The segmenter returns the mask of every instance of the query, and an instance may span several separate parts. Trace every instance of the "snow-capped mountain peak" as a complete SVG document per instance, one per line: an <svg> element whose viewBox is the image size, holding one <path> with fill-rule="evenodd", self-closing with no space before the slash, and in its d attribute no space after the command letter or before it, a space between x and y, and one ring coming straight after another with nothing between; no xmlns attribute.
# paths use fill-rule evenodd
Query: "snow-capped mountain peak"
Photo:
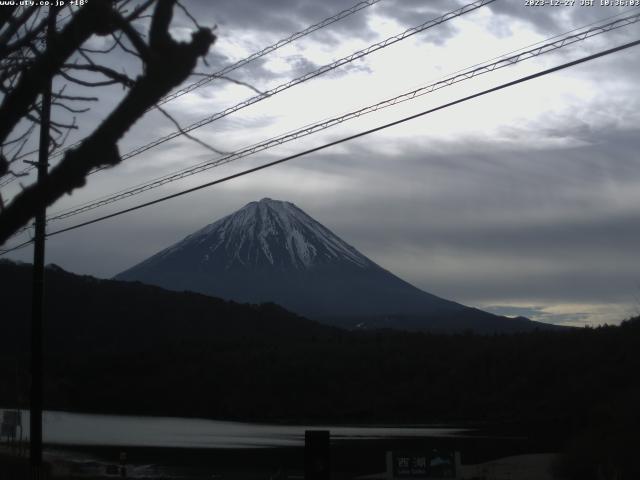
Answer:
<svg viewBox="0 0 640 480"><path fill-rule="evenodd" d="M116 276L118 280L139 281L178 291L193 291L234 301L255 303L272 302L309 318L358 328L378 325L385 328L423 329L428 325L439 325L453 330L485 325L487 332L505 320L490 314L449 301L419 289L399 278L367 258L292 203L265 198L246 205L237 211L199 230L179 242Z"/></svg>
<svg viewBox="0 0 640 480"><path fill-rule="evenodd" d="M259 201L249 203L239 210L205 227L149 259L149 262L162 259L183 250L199 251L203 263L211 262L214 257L224 258L225 268L262 266L267 267L280 267L311 268L318 265L345 261L361 268L372 266L372 262L292 203L264 198Z"/></svg>

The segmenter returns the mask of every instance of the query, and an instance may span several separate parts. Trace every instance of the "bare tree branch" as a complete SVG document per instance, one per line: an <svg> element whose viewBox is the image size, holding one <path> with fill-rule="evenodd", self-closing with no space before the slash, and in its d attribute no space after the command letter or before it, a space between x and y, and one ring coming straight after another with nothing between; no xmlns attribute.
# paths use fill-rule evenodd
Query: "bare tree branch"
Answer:
<svg viewBox="0 0 640 480"><path fill-rule="evenodd" d="M65 64L64 68L75 70L83 71L87 71L99 73L111 79L113 82L120 83L128 87L132 87L134 85L135 81L124 74L115 71L110 68L101 65L93 64L88 65L82 64Z"/></svg>
<svg viewBox="0 0 640 480"><path fill-rule="evenodd" d="M176 42L169 33L175 0L157 0L151 23L148 43L141 47L135 44L144 62L144 71L135 81L122 100L97 128L75 148L67 151L60 162L53 167L49 175L46 188L38 184L28 186L11 201L0 214L0 244L4 243L10 236L29 221L37 207L42 204L50 205L62 196L84 185L89 172L97 168L117 165L121 160L116 144L138 119L161 98L183 82L194 69L199 58L205 55L216 38L210 29L200 29L193 33L189 43ZM26 92L21 97L9 98L15 91L10 92L0 107L0 141L6 137L16 123L27 114L29 106L34 103L40 84L34 77L35 71L51 76L59 72L71 53L78 50L91 33L111 34L114 28L125 29L126 21L119 12L106 6L106 0L93 0L86 7L76 13L68 26L58 36L56 41L24 76L16 87ZM100 12L109 17L99 21L94 17ZM53 67L43 64L44 58L55 63ZM137 32L134 38L144 42ZM6 104L12 104L14 111L9 110ZM77 33L72 39L70 32ZM130 31L136 31L129 24Z"/></svg>
<svg viewBox="0 0 640 480"><path fill-rule="evenodd" d="M99 101L99 97L74 96L64 95L60 94L52 94L53 99L59 99L71 101L89 101L94 102Z"/></svg>
<svg viewBox="0 0 640 480"><path fill-rule="evenodd" d="M260 95L264 95L265 93L252 85L246 82L239 80L223 75L216 75L213 77L223 80L242 86L246 87L250 89L256 93ZM210 76L212 75L207 75Z"/></svg>
<svg viewBox="0 0 640 480"><path fill-rule="evenodd" d="M189 11L185 8L179 0L175 0L177 5L183 12L193 23L196 27L196 28L201 29L202 27Z"/></svg>
<svg viewBox="0 0 640 480"><path fill-rule="evenodd" d="M38 8L34 5L23 11L23 13L16 18L8 17L7 23L9 24L5 31L0 35L0 52L2 52L7 46L10 40L37 10Z"/></svg>
<svg viewBox="0 0 640 480"><path fill-rule="evenodd" d="M4 141L20 119L24 117L47 81L58 71L69 56L81 46L92 34L106 30L108 25L113 24L109 20L113 15L111 4L108 0L93 0L85 5L74 17L61 33L56 35L56 40L47 50L44 54L38 56L33 65L22 74L18 83L14 89L6 95L0 107L0 142Z"/></svg>
<svg viewBox="0 0 640 480"><path fill-rule="evenodd" d="M184 130L177 120L172 117L166 110L157 104L155 106L165 117L169 119L180 132L186 137L194 142L215 153L221 155L226 155L232 152L229 152L220 150L193 136Z"/></svg>

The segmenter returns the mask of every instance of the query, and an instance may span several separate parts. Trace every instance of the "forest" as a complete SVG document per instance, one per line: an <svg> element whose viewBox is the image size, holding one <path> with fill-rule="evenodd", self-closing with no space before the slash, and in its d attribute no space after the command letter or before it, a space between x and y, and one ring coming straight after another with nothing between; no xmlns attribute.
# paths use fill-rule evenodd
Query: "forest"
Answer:
<svg viewBox="0 0 640 480"><path fill-rule="evenodd" d="M640 380L640 318L630 319L617 326L540 331L519 334L477 335L470 331L449 335L381 330L358 332L341 330L303 319L274 305L243 305L186 292L168 292L156 287L74 275L54 266L47 268L45 402L47 408L67 411L201 417L265 422L369 424L444 424L478 428L488 432L523 434L552 451L562 450L589 460L632 467L634 440L640 427ZM28 328L30 266L3 262L0 266L0 287L5 297L0 358L0 406L27 406Z"/></svg>

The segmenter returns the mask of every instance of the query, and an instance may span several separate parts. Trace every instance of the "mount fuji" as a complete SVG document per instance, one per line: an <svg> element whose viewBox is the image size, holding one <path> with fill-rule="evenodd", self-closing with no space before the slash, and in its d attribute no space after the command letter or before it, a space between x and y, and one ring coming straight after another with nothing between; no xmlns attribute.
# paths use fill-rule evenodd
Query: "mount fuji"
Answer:
<svg viewBox="0 0 640 480"><path fill-rule="evenodd" d="M272 302L312 319L349 328L394 328L407 330L500 332L521 331L552 326L520 318L512 319L495 315L443 299L414 287L376 264L292 203L265 198L248 204L239 210L207 226L116 276L117 280L138 281L180 291L193 291L240 302L257 303Z"/></svg>

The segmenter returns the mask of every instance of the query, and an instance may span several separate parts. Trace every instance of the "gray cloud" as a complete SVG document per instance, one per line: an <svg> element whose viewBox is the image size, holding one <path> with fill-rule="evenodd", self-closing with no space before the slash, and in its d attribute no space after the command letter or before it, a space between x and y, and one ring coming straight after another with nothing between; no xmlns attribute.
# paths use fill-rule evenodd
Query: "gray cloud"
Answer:
<svg viewBox="0 0 640 480"><path fill-rule="evenodd" d="M459 141L455 148L466 151L449 155L427 153L405 147L405 153L398 158L376 154L366 147L352 148L349 155L316 158L305 166L305 171L350 176L356 179L345 192L333 192L331 200L312 207L310 212L384 266L404 276L421 287L445 296L475 302L500 296L519 301L624 302L630 299L636 288L640 266L636 253L640 232L640 217L635 208L637 198L633 192L640 179L637 165L640 131L636 128L625 131L613 129L593 131L587 146L532 152L515 150L498 152L488 143Z"/></svg>
<svg viewBox="0 0 640 480"><path fill-rule="evenodd" d="M581 305L632 305L638 290L640 263L636 252L640 237L640 215L635 207L638 202L640 131L637 79L640 74L640 61L630 51L572 71L578 79L589 82L599 94L574 108L498 128L490 139L461 134L454 140L425 135L406 140L375 136L224 185L49 240L48 259L74 271L109 277L248 202L267 196L293 201L381 265L427 291L501 313L522 314L547 321L577 323L593 319L593 311ZM202 1L191 4L201 24L219 23L221 32L241 32L261 46L351 5L335 0L323 2L275 0L265 9L265 2ZM78 192L67 203L72 204L173 170L211 156L184 138L143 155L90 181L90 191ZM520 1L499 0L490 7L497 15L489 20L492 33L503 39L516 34L516 20L526 22L547 35L615 13L608 9L575 9L525 8ZM383 0L379 5L361 12L314 37L333 46L346 37L373 38L366 19L375 13L408 26L451 10L464 2L403 0ZM239 129L247 130L246 144L256 140L251 129L270 125L278 115L233 116L195 134L226 148L226 133ZM255 83L257 87L314 69L317 65L301 56L287 59L293 69L285 74L272 73L261 60L231 75ZM158 114L150 114L122 144L122 152L150 140L173 127ZM187 180L135 199L144 200L209 180L279 155L278 151ZM107 102L96 106L89 125L122 94L114 89L104 92ZM225 106L214 88L200 99L208 111ZM437 44L464 31L438 29L423 39ZM184 107L170 107L183 121L191 121L205 115ZM213 71L230 61L226 55L214 49L208 60ZM550 311L548 305L578 303L575 312ZM28 249L12 257L29 261ZM617 33L614 41L629 37L629 33ZM329 134L339 138L345 130L337 129Z"/></svg>
<svg viewBox="0 0 640 480"><path fill-rule="evenodd" d="M234 35L249 31L256 36L259 43L264 44L270 41L260 36L287 36L293 32L302 30L309 26L349 8L359 2L346 2L342 0L328 0L321 2L309 0L275 0L266 4L259 0L238 2L230 0L219 1L214 4L207 0L195 0L190 7L202 24L218 24L220 35ZM368 22L372 14L395 20L404 28L409 28L458 8L468 3L461 0L434 0L427 2L420 0L385 0L372 7L368 7L333 24L327 29L322 29L312 34L312 38L318 42L330 45L337 45L346 38L357 38L373 42L377 34ZM422 34L424 41L440 45L458 31L451 24L442 24L435 33L429 32Z"/></svg>
<svg viewBox="0 0 640 480"><path fill-rule="evenodd" d="M265 39L260 38L261 33L267 35L287 35L305 28L350 7L357 2L346 2L339 0L331 0L320 2L305 0L272 0L267 3L257 0L240 2L232 0L223 0L213 3L208 0L195 0L190 5L200 19L209 19L220 27L221 31L225 29L232 31L250 31L257 36L261 43L265 43ZM336 24L332 34L323 33L322 41L332 40L333 44L340 39L333 34L360 35L364 38L370 38L367 22L368 8Z"/></svg>
<svg viewBox="0 0 640 480"><path fill-rule="evenodd" d="M609 129L596 131L591 145L535 152L495 151L490 142L463 141L455 155L425 153L418 144L400 156L373 155L370 146L360 143L349 148L348 155L321 155L266 173L244 185L236 185L197 194L135 216L121 218L115 231L108 222L74 235L74 240L52 239L51 253L72 259L68 267L111 275L254 199L268 196L292 200L376 261L420 287L443 296L475 304L491 298L538 304L559 302L590 303L629 303L637 288L640 265L636 252L640 234L640 216L635 209L633 189L640 179L635 153L640 148L638 129L623 131ZM313 179L346 178L349 182L342 187L335 183L331 196L285 185L273 186L269 176L282 180L284 174ZM83 256L76 246L79 241L93 246ZM116 254L112 245L128 245ZM565 318L577 322L576 312Z"/></svg>

